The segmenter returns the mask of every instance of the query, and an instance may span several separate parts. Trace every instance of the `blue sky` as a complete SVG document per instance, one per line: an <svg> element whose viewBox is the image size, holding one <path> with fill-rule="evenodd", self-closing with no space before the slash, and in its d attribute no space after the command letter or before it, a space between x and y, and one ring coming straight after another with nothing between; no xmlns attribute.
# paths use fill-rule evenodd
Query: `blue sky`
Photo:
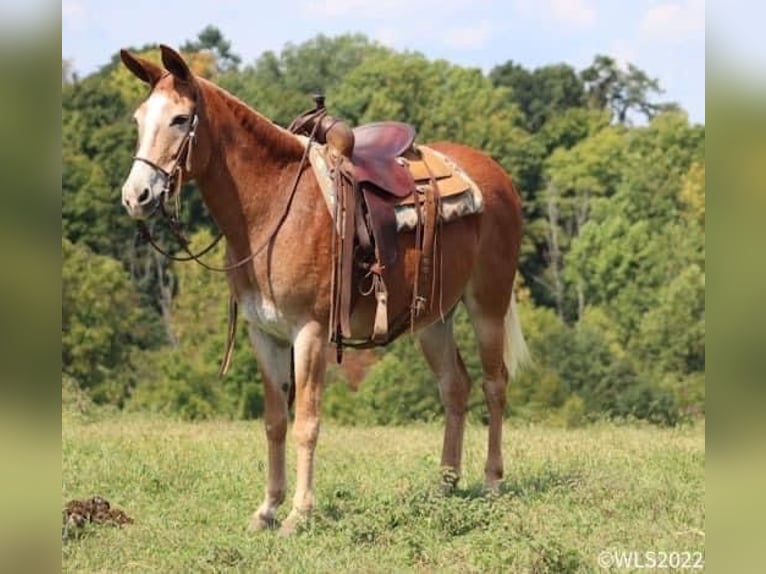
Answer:
<svg viewBox="0 0 766 574"><path fill-rule="evenodd" d="M261 2L242 0L131 0L127 2L108 2L101 0L62 0L62 57L70 59L79 75L86 75L106 63L120 48L158 42L176 46L193 37L208 24L216 25L231 42L233 50L248 64L266 50L280 51L286 42L300 43L320 33L331 35L357 31L394 48L420 51L430 58L444 58L458 64L479 67L486 70L512 59L529 68L563 61L579 69L589 64L597 52L612 55L622 62L632 62L659 80L665 91L663 99L678 101L696 122L705 122L705 0L288 0ZM753 42L763 42L761 33L752 36ZM726 11L721 10L721 23L725 29ZM729 0L728 7L745 2Z"/></svg>

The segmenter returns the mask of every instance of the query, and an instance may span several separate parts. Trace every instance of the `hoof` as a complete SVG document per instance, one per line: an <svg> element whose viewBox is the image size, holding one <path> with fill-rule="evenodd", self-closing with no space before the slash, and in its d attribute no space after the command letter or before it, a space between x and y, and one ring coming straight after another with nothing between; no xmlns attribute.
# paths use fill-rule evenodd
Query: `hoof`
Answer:
<svg viewBox="0 0 766 574"><path fill-rule="evenodd" d="M297 534L306 523L308 520L308 513L303 513L293 509L284 521L279 529L279 536L291 536Z"/></svg>
<svg viewBox="0 0 766 574"><path fill-rule="evenodd" d="M272 530L277 528L279 524L276 518L264 516L259 512L255 512L252 516L249 524L247 528L248 532L259 532L265 530Z"/></svg>
<svg viewBox="0 0 766 574"><path fill-rule="evenodd" d="M485 480L483 491L485 495L497 495L501 494L501 489L502 479L494 479L490 480Z"/></svg>
<svg viewBox="0 0 766 574"><path fill-rule="evenodd" d="M440 488L442 493L446 495L452 493L456 488L460 478L458 471L450 467L442 467L440 471Z"/></svg>

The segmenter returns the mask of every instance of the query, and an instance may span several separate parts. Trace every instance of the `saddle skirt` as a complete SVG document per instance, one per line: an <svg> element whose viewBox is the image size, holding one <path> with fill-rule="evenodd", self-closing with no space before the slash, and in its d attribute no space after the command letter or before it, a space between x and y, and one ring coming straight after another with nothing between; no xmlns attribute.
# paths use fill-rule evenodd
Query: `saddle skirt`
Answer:
<svg viewBox="0 0 766 574"><path fill-rule="evenodd" d="M408 151L397 158L397 162L408 170L414 181L416 191L422 198L431 184L432 175L438 187L440 199L440 221L447 223L468 215L483 212L483 201L482 194L478 186L462 169L445 155L424 145L415 145L415 153ZM309 151L309 159L322 191L325 202L330 214L336 214L337 192L332 170L333 161L328 157L329 151L328 146L313 142ZM397 232L415 229L419 222L415 196L411 194L404 198L389 196L394 208ZM300 136L306 146L307 138ZM336 221L336 227L341 224Z"/></svg>

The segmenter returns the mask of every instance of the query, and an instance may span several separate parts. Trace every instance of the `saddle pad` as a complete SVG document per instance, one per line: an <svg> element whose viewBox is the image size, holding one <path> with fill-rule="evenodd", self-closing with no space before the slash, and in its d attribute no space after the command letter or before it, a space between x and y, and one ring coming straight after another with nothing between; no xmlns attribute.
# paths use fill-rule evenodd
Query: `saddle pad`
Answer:
<svg viewBox="0 0 766 574"><path fill-rule="evenodd" d="M480 189L464 171L447 156L424 145L418 147L421 158L403 158L416 184L416 189L422 193L424 188L431 185L430 175L436 180L440 195L440 216L442 221L446 223L465 216L483 212L483 197ZM414 197L409 197L397 203L395 210L398 231L416 229L418 220Z"/></svg>
<svg viewBox="0 0 766 574"><path fill-rule="evenodd" d="M483 212L483 198L480 190L473 180L458 166L446 156L430 148L420 145L419 149L433 175L437 181L441 197L441 207L440 214L443 222L447 222L472 214ZM321 145L313 142L309 151L309 159L320 186L325 203L331 215L335 213L336 193L330 163L326 156L328 152L326 145ZM416 199L412 196L402 199L396 199L395 208L397 231L416 229L418 222L417 213L414 203ZM430 180L422 159L399 158L400 162L409 168L417 187L422 191L423 187L430 185ZM309 139L300 136L302 142L305 146Z"/></svg>

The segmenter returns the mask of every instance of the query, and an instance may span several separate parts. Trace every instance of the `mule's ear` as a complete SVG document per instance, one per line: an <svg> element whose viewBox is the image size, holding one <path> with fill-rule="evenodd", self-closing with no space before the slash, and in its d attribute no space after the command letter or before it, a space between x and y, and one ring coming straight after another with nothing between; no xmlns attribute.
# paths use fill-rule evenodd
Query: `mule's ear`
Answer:
<svg viewBox="0 0 766 574"><path fill-rule="evenodd" d="M173 75L179 79L186 82L193 82L193 75L187 64L178 52L167 46L161 44L160 46L162 61L166 69Z"/></svg>
<svg viewBox="0 0 766 574"><path fill-rule="evenodd" d="M123 63L134 75L143 81L153 86L159 80L163 73L163 71L161 67L147 60L133 55L123 48L120 52L120 56Z"/></svg>

